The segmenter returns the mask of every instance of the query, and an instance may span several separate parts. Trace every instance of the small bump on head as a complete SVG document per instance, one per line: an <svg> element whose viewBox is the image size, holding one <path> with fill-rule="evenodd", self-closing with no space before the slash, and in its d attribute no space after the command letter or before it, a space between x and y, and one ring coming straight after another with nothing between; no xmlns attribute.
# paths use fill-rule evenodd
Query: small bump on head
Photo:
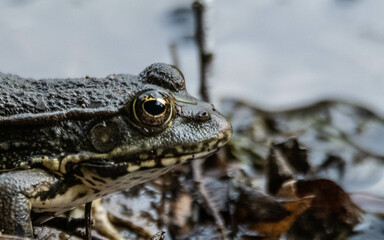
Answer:
<svg viewBox="0 0 384 240"><path fill-rule="evenodd" d="M147 67L144 71L140 73L139 77L144 81L148 83L158 85L174 91L185 90L185 82L183 74L174 66L162 63L156 63Z"/></svg>

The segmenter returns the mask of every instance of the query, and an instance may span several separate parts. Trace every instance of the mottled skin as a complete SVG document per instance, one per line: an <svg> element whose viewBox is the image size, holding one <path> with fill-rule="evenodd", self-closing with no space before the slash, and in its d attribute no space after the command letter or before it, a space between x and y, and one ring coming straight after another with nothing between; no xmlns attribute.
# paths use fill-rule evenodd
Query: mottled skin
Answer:
<svg viewBox="0 0 384 240"><path fill-rule="evenodd" d="M206 157L230 140L231 126L219 112L210 104L195 99L186 92L184 78L179 70L166 64L153 64L145 69L139 76L123 74L111 75L105 78L51 79L38 80L22 78L16 75L0 74L0 228L3 233L29 237L33 237L31 212L45 212L60 213L108 194L126 189L155 178L179 164L195 158ZM149 96L162 96L168 107L164 115L165 122L160 124L157 118L150 123L141 121L141 116L138 112L149 108L134 99L142 99L142 95ZM161 111L155 107L154 113Z"/></svg>

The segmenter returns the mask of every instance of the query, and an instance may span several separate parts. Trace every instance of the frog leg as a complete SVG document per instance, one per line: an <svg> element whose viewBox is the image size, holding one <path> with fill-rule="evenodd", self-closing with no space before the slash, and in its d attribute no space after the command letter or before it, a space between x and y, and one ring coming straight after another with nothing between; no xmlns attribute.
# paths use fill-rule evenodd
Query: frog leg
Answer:
<svg viewBox="0 0 384 240"><path fill-rule="evenodd" d="M33 232L31 214L33 199L40 193L45 191L59 182L59 179L46 171L41 169L31 169L27 170L24 170L8 172L0 174L0 229L2 233L15 235L25 237L33 238Z"/></svg>
<svg viewBox="0 0 384 240"><path fill-rule="evenodd" d="M16 186L17 180L15 182L14 175L15 173L8 173L0 175L0 229L2 233L24 237L28 237L33 238L33 231L31 217L31 204L28 198L23 193L19 191L21 187Z"/></svg>

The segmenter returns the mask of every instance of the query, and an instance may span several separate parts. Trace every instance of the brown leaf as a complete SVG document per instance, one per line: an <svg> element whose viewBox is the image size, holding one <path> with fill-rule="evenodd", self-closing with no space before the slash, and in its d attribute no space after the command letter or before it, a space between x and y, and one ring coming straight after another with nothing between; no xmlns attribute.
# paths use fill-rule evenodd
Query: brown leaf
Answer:
<svg viewBox="0 0 384 240"><path fill-rule="evenodd" d="M276 143L274 147L278 149L283 153L285 158L292 168L294 168L296 172L305 174L309 172L311 168L308 162L308 158L307 149L300 145L297 139L298 138L291 138L286 141L277 145Z"/></svg>
<svg viewBox="0 0 384 240"><path fill-rule="evenodd" d="M281 203L277 201L273 198L247 186L240 186L240 193L236 203L234 216L236 222L241 222L248 223L246 222L256 223L264 221L278 221L284 218L290 214Z"/></svg>
<svg viewBox="0 0 384 240"><path fill-rule="evenodd" d="M303 173L305 174L309 172L311 168L308 162L307 150L301 146L296 138L291 138L286 141L278 144L274 144L271 146L270 153L268 157L267 187L269 193L274 195L278 192L282 185L284 183L288 180L294 179L294 173Z"/></svg>
<svg viewBox="0 0 384 240"><path fill-rule="evenodd" d="M273 198L248 187L242 187L242 189L238 199L234 216L235 222L245 225L248 230L251 231L256 232L262 236L274 239L279 237L283 233L287 231L295 221L299 215L309 208L313 198L309 197L289 202L279 202Z"/></svg>
<svg viewBox="0 0 384 240"><path fill-rule="evenodd" d="M301 180L297 181L296 185L296 189L297 197L301 198L307 196L314 196L312 204L311 210L316 217L325 220L338 220L343 223L353 226L360 222L358 209L354 203L351 200L348 194L338 185L334 182L330 180L326 179L317 179L315 180Z"/></svg>
<svg viewBox="0 0 384 240"><path fill-rule="evenodd" d="M258 232L264 236L268 236L269 237L273 236L278 237L285 232L290 229L293 224L300 215L311 206L312 197L307 197L299 200L284 202L282 203L285 209L291 213L289 215L275 222L270 222L266 221L264 222L260 222L254 225L252 229Z"/></svg>
<svg viewBox="0 0 384 240"><path fill-rule="evenodd" d="M270 153L268 157L268 161L267 182L267 189L270 194L275 195L282 185L285 182L294 178L293 175L293 171L289 165L288 165L285 156L284 158L284 154L275 144L271 146Z"/></svg>

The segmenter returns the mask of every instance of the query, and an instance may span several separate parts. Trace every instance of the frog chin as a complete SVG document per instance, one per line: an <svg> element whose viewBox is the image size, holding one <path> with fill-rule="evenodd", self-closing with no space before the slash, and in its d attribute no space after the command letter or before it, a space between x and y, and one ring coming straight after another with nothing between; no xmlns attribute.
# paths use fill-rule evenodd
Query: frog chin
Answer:
<svg viewBox="0 0 384 240"><path fill-rule="evenodd" d="M136 165L129 162L121 162L113 164L109 163L104 165L99 162L95 163L89 162L80 164L81 174L77 175L77 176L89 190L87 196L94 199L104 196L111 193L124 190L149 181L155 179L164 174L178 165L189 161L193 159L204 158L214 153L219 149L215 149L208 152L203 152L191 154L188 154L176 157L161 158L155 160L151 159L139 161Z"/></svg>
<svg viewBox="0 0 384 240"><path fill-rule="evenodd" d="M120 147L109 153L105 154L94 154L95 158L90 157L87 161L80 162L76 170L79 174L75 174L90 191L93 191L92 198L97 198L115 192L124 190L154 179L167 172L176 166L185 163L194 159L198 159L205 158L212 154L227 143L230 135L223 132L222 136L212 139L208 139L204 142L192 146L184 145L176 145L171 148L157 148L160 150L148 149L147 151L140 149L140 154L132 154L132 148Z"/></svg>

